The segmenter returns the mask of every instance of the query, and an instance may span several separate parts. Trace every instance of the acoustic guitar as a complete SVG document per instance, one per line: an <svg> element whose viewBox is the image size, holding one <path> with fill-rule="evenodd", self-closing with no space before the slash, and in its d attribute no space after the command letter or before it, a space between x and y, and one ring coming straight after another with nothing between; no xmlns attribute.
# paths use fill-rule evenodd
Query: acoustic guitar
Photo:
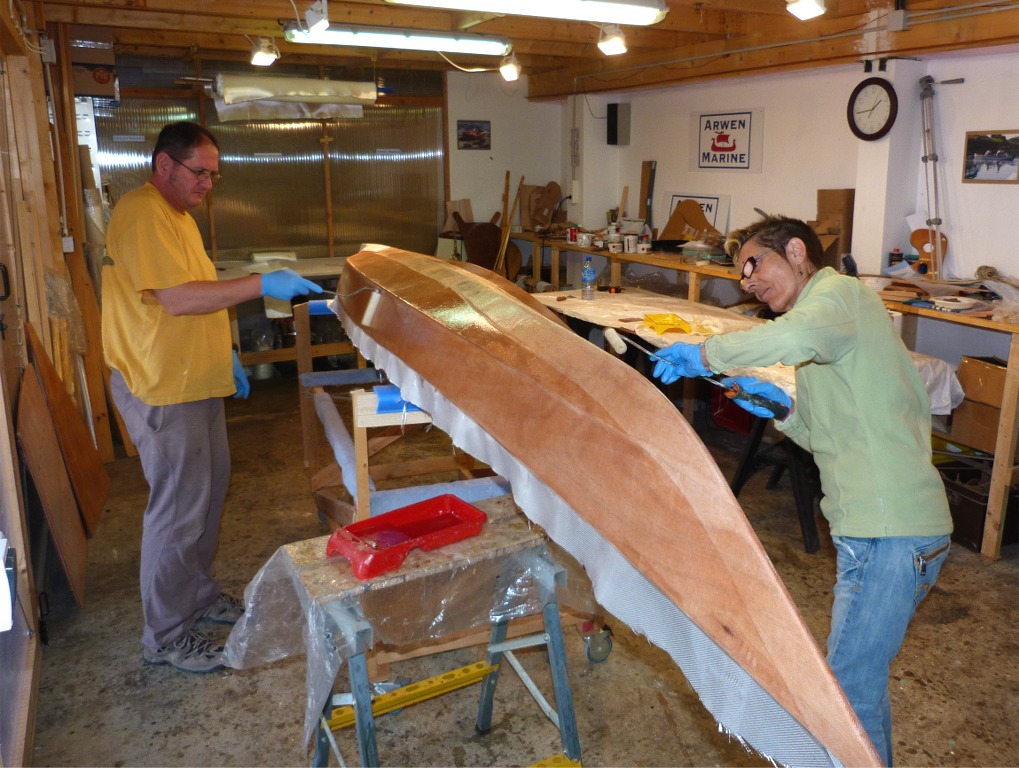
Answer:
<svg viewBox="0 0 1019 768"><path fill-rule="evenodd" d="M943 266L947 253L948 241L944 233L940 233L940 264L935 264L936 248L938 242L937 233L932 229L917 229L910 234L910 244L917 250L919 257L912 266L918 274L930 274L936 277Z"/></svg>

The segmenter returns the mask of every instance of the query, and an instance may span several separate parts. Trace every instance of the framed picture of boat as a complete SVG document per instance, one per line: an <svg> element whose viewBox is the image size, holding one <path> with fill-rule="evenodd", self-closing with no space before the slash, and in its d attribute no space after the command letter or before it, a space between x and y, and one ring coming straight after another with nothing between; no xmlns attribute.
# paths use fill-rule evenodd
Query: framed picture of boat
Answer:
<svg viewBox="0 0 1019 768"><path fill-rule="evenodd" d="M457 120L457 149L464 149L491 150L491 122L479 120Z"/></svg>
<svg viewBox="0 0 1019 768"><path fill-rule="evenodd" d="M962 182L967 183L985 183L1014 184L1019 183L1019 129L998 131L974 131L966 133Z"/></svg>

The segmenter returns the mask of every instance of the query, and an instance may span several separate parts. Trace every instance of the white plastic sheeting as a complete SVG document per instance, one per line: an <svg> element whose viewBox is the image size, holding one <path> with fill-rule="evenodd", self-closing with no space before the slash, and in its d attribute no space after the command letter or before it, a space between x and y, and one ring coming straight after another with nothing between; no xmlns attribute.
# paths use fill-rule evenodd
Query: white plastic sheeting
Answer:
<svg viewBox="0 0 1019 768"><path fill-rule="evenodd" d="M374 104L377 97L375 82L338 81L292 77L277 77L219 74L215 81L215 94L228 105L251 101L264 100L283 102L330 104Z"/></svg>

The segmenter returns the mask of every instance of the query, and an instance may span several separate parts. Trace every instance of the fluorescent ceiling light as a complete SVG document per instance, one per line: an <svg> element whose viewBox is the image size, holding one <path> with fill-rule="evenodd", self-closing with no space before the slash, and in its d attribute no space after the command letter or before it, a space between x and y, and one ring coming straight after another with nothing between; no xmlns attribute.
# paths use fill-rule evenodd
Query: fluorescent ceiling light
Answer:
<svg viewBox="0 0 1019 768"><path fill-rule="evenodd" d="M602 25L598 47L606 56L619 55L627 52L625 37L620 27L616 25Z"/></svg>
<svg viewBox="0 0 1019 768"><path fill-rule="evenodd" d="M499 70L504 80L511 82L515 81L519 78L521 71L521 67L516 58L515 54L511 52L510 55L505 57L502 61Z"/></svg>
<svg viewBox="0 0 1019 768"><path fill-rule="evenodd" d="M431 51L498 56L505 56L510 51L510 42L505 38L472 34L444 33L386 27L331 25L321 32L312 33L289 21L284 27L284 36L289 42L310 44Z"/></svg>
<svg viewBox="0 0 1019 768"><path fill-rule="evenodd" d="M587 21L601 23L643 26L654 24L663 19L669 11L663 0L385 0L394 4L479 12Z"/></svg>
<svg viewBox="0 0 1019 768"><path fill-rule="evenodd" d="M807 20L816 17L825 13L825 5L824 0L787 0L787 10L801 20Z"/></svg>
<svg viewBox="0 0 1019 768"><path fill-rule="evenodd" d="M329 24L327 0L315 0L305 13L305 18L309 32L314 33L320 32L328 28Z"/></svg>
<svg viewBox="0 0 1019 768"><path fill-rule="evenodd" d="M259 37L252 46L251 64L255 66L269 66L280 56L279 51L273 39L268 37Z"/></svg>

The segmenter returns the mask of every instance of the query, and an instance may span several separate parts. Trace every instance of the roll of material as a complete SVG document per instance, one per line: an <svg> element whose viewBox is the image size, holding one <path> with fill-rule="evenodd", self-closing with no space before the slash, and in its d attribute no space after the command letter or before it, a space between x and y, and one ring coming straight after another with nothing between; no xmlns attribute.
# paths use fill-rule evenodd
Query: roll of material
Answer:
<svg viewBox="0 0 1019 768"><path fill-rule="evenodd" d="M376 84L371 81L336 81L295 77L267 77L259 75L242 75L218 74L215 81L216 93L227 105L256 100L337 104L375 104L377 96Z"/></svg>
<svg viewBox="0 0 1019 768"><path fill-rule="evenodd" d="M614 328L604 328L604 338L611 348L617 355L623 355L626 351L626 346L619 334Z"/></svg>
<svg viewBox="0 0 1019 768"><path fill-rule="evenodd" d="M901 337L903 328L903 315L901 312L889 310L889 316L891 317L893 325L897 335Z"/></svg>

